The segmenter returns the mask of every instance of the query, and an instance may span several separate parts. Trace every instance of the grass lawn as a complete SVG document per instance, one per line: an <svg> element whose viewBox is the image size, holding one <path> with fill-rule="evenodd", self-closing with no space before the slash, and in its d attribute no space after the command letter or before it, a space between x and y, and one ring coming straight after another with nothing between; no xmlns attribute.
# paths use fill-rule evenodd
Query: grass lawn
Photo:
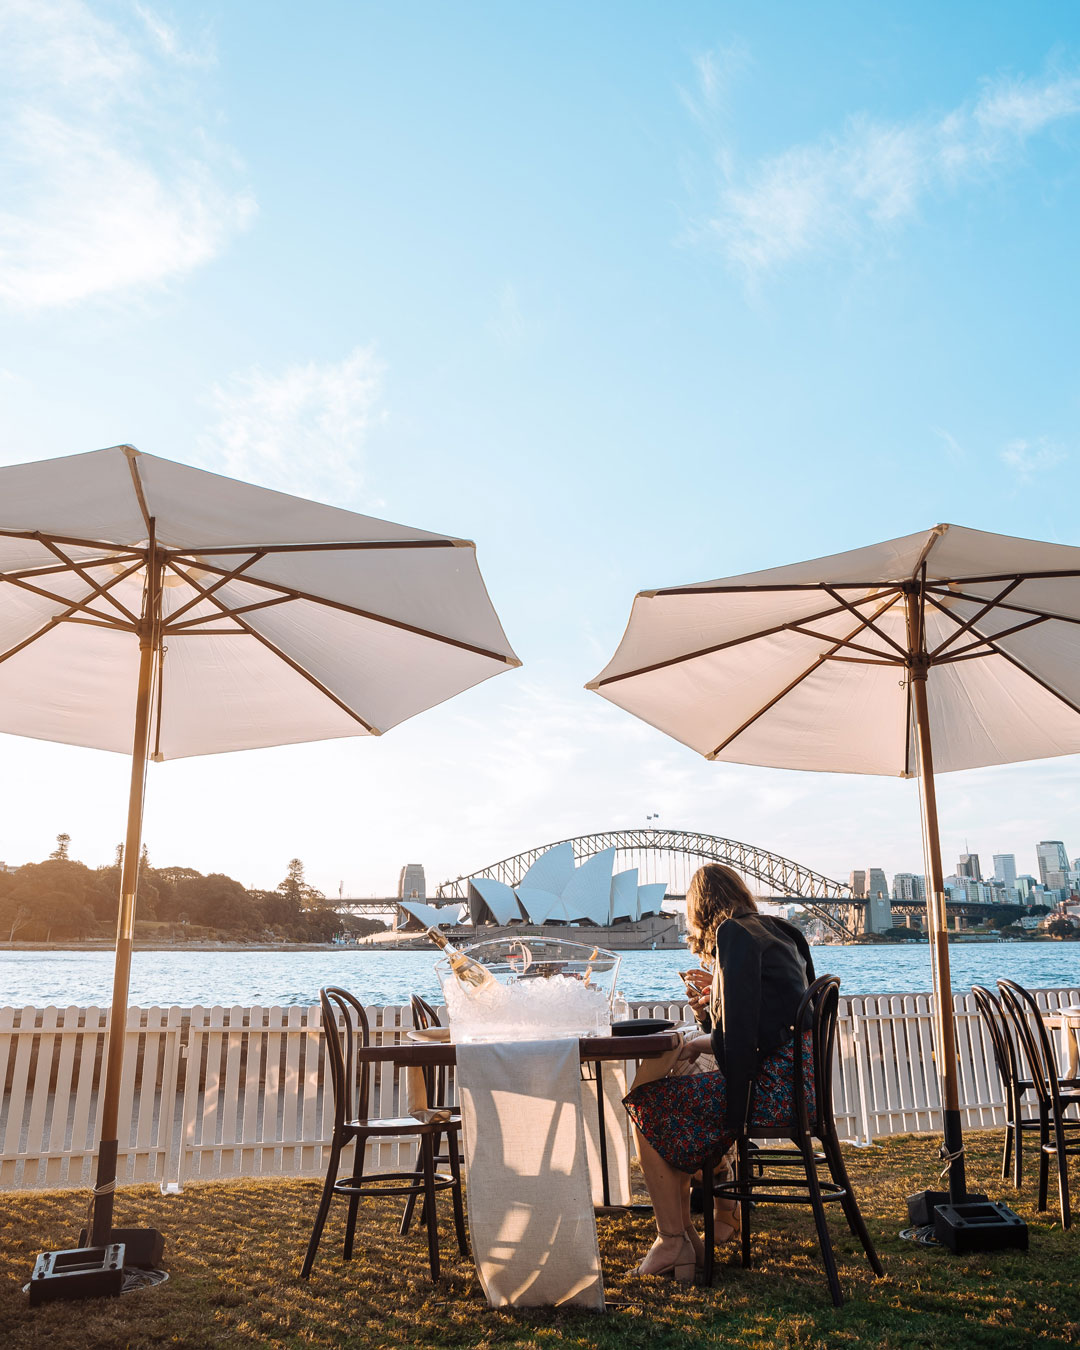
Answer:
<svg viewBox="0 0 1080 1350"><path fill-rule="evenodd" d="M1064 1234L1052 1209L1036 1217L1032 1182L1018 1196L997 1178L999 1134L969 1135L969 1182L1016 1207L1030 1224L1031 1250L963 1258L901 1241L906 1195L929 1184L935 1175L933 1138L906 1136L849 1155L853 1181L888 1274L874 1280L837 1207L832 1225L847 1303L837 1311L830 1304L808 1210L759 1209L754 1271L722 1264L712 1290L635 1277L631 1271L653 1237L650 1223L640 1216L599 1217L598 1224L610 1312L605 1316L544 1310L512 1314L488 1310L470 1261L458 1258L446 1207L441 1229L445 1277L436 1287L428 1279L422 1229L399 1239L393 1201L362 1208L354 1261L343 1264L339 1250L346 1206L335 1202L310 1283L297 1278L320 1188L315 1181L261 1181L193 1184L179 1197L163 1198L153 1186L132 1187L117 1198L117 1222L126 1226L155 1225L166 1233L167 1284L116 1299L53 1304L31 1311L22 1292L36 1251L72 1245L86 1197L69 1191L6 1193L0 1215L0 1344L7 1350L46 1346L56 1350L157 1346L290 1347L341 1346L369 1349L408 1344L444 1347L671 1347L876 1346L902 1348L1073 1346L1080 1344L1080 1225Z"/></svg>

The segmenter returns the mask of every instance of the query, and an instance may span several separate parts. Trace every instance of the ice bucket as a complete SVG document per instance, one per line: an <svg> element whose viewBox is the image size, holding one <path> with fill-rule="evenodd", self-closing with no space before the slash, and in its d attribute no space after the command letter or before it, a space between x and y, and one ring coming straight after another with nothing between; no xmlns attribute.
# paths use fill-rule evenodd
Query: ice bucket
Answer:
<svg viewBox="0 0 1080 1350"><path fill-rule="evenodd" d="M559 939L523 937L519 939L503 938L463 947L464 953L490 971L495 981L478 990L461 984L444 958L435 964L446 1002L453 1039L459 1042L537 1040L609 1033L612 1003L621 959L616 953L587 944Z"/></svg>

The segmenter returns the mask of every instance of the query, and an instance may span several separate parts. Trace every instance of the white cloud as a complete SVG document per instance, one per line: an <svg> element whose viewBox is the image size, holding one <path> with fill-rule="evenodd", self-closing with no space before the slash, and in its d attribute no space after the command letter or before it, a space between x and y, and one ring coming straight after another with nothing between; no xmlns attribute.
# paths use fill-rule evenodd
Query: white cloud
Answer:
<svg viewBox="0 0 1080 1350"><path fill-rule="evenodd" d="M1011 441L999 454L1000 460L1022 480L1029 480L1033 475L1044 472L1055 467L1069 457L1061 446L1044 438L1037 438L1033 440L1019 439Z"/></svg>
<svg viewBox="0 0 1080 1350"><path fill-rule="evenodd" d="M258 368L236 375L213 390L212 401L218 416L215 426L198 440L198 457L207 468L277 489L346 505L361 487L363 446L369 429L381 416L377 406L382 384L383 366L371 348L357 348L338 363L297 364L276 375Z"/></svg>
<svg viewBox="0 0 1080 1350"><path fill-rule="evenodd" d="M159 284L212 259L253 219L252 195L234 185L235 167L201 130L198 92L186 72L211 60L206 46L184 49L174 30L147 9L138 10L144 26L127 31L95 14L82 0L5 0L0 13L0 169L5 185L5 208L0 210L0 302L20 311L48 308Z"/></svg>
<svg viewBox="0 0 1080 1350"><path fill-rule="evenodd" d="M988 81L979 96L939 118L921 117L904 122L881 122L865 117L852 118L841 131L812 143L791 147L738 174L728 147L716 148L721 167L717 209L695 234L719 246L729 263L751 280L801 256L855 243L877 229L893 227L912 218L931 195L990 173L1014 160L1028 139L1056 123L1080 113L1080 74L1056 73L1037 79ZM714 85L712 71L699 68L701 104L708 105Z"/></svg>

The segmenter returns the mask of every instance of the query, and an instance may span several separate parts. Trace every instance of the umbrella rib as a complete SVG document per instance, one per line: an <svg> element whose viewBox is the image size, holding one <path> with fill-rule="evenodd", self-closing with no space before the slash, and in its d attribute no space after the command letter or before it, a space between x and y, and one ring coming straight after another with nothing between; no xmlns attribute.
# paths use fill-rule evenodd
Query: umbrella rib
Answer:
<svg viewBox="0 0 1080 1350"><path fill-rule="evenodd" d="M285 596L277 596L270 599L227 610L231 617L291 602L291 597ZM186 620L181 624L175 625L169 620L166 625L165 632L171 635L179 634L186 636L197 630L197 625L209 621L208 616L201 618L194 618ZM185 611L190 606L184 606ZM183 612L178 609L177 613Z"/></svg>
<svg viewBox="0 0 1080 1350"><path fill-rule="evenodd" d="M871 657L878 658L875 663L880 664L904 664L903 660L888 657L879 650L845 640L841 640L844 646L853 650L862 652ZM834 642L838 640L834 635L823 634L804 627L800 624L792 624L789 630L821 641Z"/></svg>
<svg viewBox="0 0 1080 1350"><path fill-rule="evenodd" d="M979 637L977 641L969 643L943 658L939 658L934 664L945 663L972 655L985 655L990 653L981 653L976 650L986 644L987 638ZM1051 621L1048 617L1035 617L993 634L994 639L999 640L1038 625Z"/></svg>
<svg viewBox="0 0 1080 1350"><path fill-rule="evenodd" d="M108 559L101 561L112 561L115 553L145 556L146 550L130 545L119 545L114 541L105 541L80 537L61 535L35 530L23 530L0 529L0 538L12 538L38 542L47 538L64 545L90 548L101 551L110 555Z"/></svg>
<svg viewBox="0 0 1080 1350"><path fill-rule="evenodd" d="M775 583L732 585L693 585L662 588L645 593L652 596L693 595L773 592L795 592L819 590L862 590L873 591L876 595L865 598L876 598L877 594L883 593L881 579L873 580L837 582ZM901 588L897 585L889 582L889 589L893 594Z"/></svg>
<svg viewBox="0 0 1080 1350"><path fill-rule="evenodd" d="M1056 697L1072 711L1080 716L1080 707L1054 687L1035 673L1027 666L1017 658L997 645L993 639L987 637L983 639L984 643L996 654L1000 656L1027 676L1049 693ZM928 600L949 617L954 617L935 601L933 597L929 595Z"/></svg>
<svg viewBox="0 0 1080 1350"><path fill-rule="evenodd" d="M101 613L90 607L87 596L73 603L72 597L50 592L25 581L4 575L0 579L18 588L22 589L65 607L68 615L81 609L106 624L113 623L117 628L128 629L129 625L112 620L110 615ZM143 565L141 561L116 578L116 582L109 584L116 584Z"/></svg>
<svg viewBox="0 0 1080 1350"><path fill-rule="evenodd" d="M298 662L284 652L275 644L243 620L232 614L217 596L210 594L197 582L189 578L190 584L202 592L207 600L224 614L234 620L243 632L254 638L292 669L310 683L329 699L367 730L370 734L377 735L382 734Z"/></svg>
<svg viewBox="0 0 1080 1350"><path fill-rule="evenodd" d="M80 606L69 604L65 612L51 617L39 630L0 654L0 663L2 663L45 635L62 622L79 622L107 628L113 631L127 631L124 626L111 619L107 618L97 621L71 617Z"/></svg>
<svg viewBox="0 0 1080 1350"><path fill-rule="evenodd" d="M237 567L218 579L211 587L207 588L208 595L212 595L264 555L258 551ZM202 596L197 596L183 605L172 614L168 616L167 622L171 625L183 614L201 602ZM190 582L190 577L180 564L168 558L165 565L176 575L182 578L186 582Z"/></svg>
<svg viewBox="0 0 1080 1350"><path fill-rule="evenodd" d="M996 608L1011 612L1030 614L1064 623L1080 624L1080 618L1037 609L1020 604L999 602L995 604ZM977 604L984 604L985 597L972 595L961 591L952 590L949 586L932 585L927 587L927 593ZM959 624L960 620L950 613L949 617Z"/></svg>
<svg viewBox="0 0 1080 1350"><path fill-rule="evenodd" d="M81 580L92 588L93 593L107 600L129 621L134 624L138 621L137 616L112 594L111 590L120 577L103 586L86 573L81 567L78 562L64 554L60 547L43 536L42 541L51 552L70 567Z"/></svg>
<svg viewBox="0 0 1080 1350"><path fill-rule="evenodd" d="M907 651L889 635L872 622L868 622L867 626L880 638L894 648L902 659L906 661L907 657ZM826 587L830 595L860 620L864 620L865 616L858 612L855 605L845 599L831 588ZM863 601L855 603L865 603L877 596L868 596Z"/></svg>
<svg viewBox="0 0 1080 1350"><path fill-rule="evenodd" d="M813 673L827 660L835 654L844 643L857 635L862 628L853 631L846 639L836 642L832 650L821 655L804 671L749 718L705 757L713 760L737 738ZM891 594L884 604L869 619L863 621L862 627L875 620L893 604L893 598Z"/></svg>
<svg viewBox="0 0 1080 1350"><path fill-rule="evenodd" d="M981 609L977 611L975 615L961 624L959 628L947 637L929 654L931 661L935 660L967 631L974 631L975 624L994 608L1021 583L1022 577L1016 577L1002 590L998 596L984 603Z"/></svg>
<svg viewBox="0 0 1080 1350"><path fill-rule="evenodd" d="M765 630L761 630L708 647L657 662L647 666L614 675L588 683L585 687L594 692L607 685L712 654L759 639L775 635L793 628L796 624L789 622ZM845 606L838 605L796 621L800 623L812 622L841 613ZM657 591L655 595L672 593ZM831 642L837 639L827 638Z"/></svg>
<svg viewBox="0 0 1080 1350"><path fill-rule="evenodd" d="M75 570L75 564L48 564L50 565L33 568L26 568L9 573L0 573L0 580L11 579L39 578ZM126 552L113 554L95 559L84 559L79 561L78 566L87 569L113 565L115 563L123 563L137 559L141 564L143 559L141 554Z"/></svg>
<svg viewBox="0 0 1080 1350"><path fill-rule="evenodd" d="M167 560L185 559L194 554L203 557L227 555L257 549L264 553L277 553L427 548L476 547L472 542L447 538L416 540L325 541L276 545L254 544L229 546L191 547L180 549L164 550Z"/></svg>
<svg viewBox="0 0 1080 1350"><path fill-rule="evenodd" d="M145 498L143 484L136 464L136 460L140 452L129 446L124 446L123 451L127 459L132 482L139 508L148 532L151 537L155 533L150 512Z"/></svg>
<svg viewBox="0 0 1080 1350"><path fill-rule="evenodd" d="M383 624L461 649L502 663L510 667L520 666L521 662L515 657L509 656L398 620L337 601L251 576L243 576L242 581L247 584L271 590L288 599L304 601L320 605L375 622ZM223 575L223 570L210 563L197 562L192 564L203 570ZM218 602L223 613L233 613Z"/></svg>

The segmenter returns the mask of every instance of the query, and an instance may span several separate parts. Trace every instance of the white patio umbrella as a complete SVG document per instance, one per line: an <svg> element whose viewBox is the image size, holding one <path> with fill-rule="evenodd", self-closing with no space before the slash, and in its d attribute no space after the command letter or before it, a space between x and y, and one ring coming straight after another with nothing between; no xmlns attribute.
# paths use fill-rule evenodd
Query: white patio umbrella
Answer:
<svg viewBox="0 0 1080 1350"><path fill-rule="evenodd" d="M0 731L131 754L132 764L91 1238L93 1246L107 1241L115 1189L120 1080L139 864L146 761L338 737L376 735L519 662L508 643L479 574L473 544L289 496L120 447L0 469Z"/></svg>
<svg viewBox="0 0 1080 1350"><path fill-rule="evenodd" d="M964 1199L965 1187L945 903L933 773L1080 752L1080 548L1012 538L942 524L927 531L833 556L737 577L639 593L618 651L589 688L712 759L792 769L920 777L928 874L928 911L933 953L945 1144L952 1202Z"/></svg>

